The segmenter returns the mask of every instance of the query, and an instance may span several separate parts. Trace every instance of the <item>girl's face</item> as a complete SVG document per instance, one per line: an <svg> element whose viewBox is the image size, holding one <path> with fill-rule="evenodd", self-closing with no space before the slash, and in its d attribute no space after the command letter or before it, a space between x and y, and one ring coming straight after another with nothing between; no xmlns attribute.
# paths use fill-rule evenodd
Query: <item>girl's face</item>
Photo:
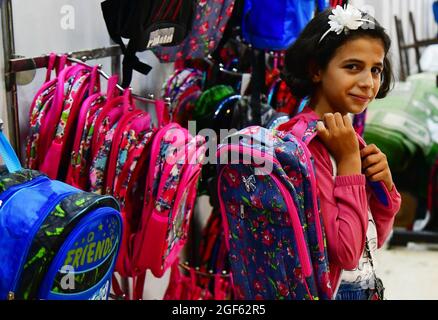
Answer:
<svg viewBox="0 0 438 320"><path fill-rule="evenodd" d="M328 64L326 68L318 70L313 76L312 80L318 85L312 100L315 111L322 117L325 113L331 113L338 112L344 115L348 113L358 114L365 110L367 106L376 96L379 90L381 82L381 76L385 54L382 40L369 37L362 37L347 42L336 50L335 54Z"/></svg>

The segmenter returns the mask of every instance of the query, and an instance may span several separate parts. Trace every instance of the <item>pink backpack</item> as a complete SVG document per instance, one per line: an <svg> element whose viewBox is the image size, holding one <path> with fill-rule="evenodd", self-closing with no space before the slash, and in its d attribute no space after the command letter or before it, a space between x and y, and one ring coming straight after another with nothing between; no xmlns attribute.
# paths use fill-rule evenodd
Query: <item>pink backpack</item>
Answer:
<svg viewBox="0 0 438 320"><path fill-rule="evenodd" d="M119 139L114 139L113 145L111 150L110 163L108 167L108 176L106 180L106 191L112 190L114 196L120 202L122 218L124 227L124 232L116 266L116 270L121 276L126 277L134 275L131 265L132 255L132 240L136 231L138 230L139 221L142 213L144 197L144 186L147 174L147 165L150 153L150 145L156 131L156 129L152 128L149 113L142 111L138 111L129 118L123 129ZM156 101L156 105L163 104L163 101Z"/></svg>
<svg viewBox="0 0 438 320"><path fill-rule="evenodd" d="M115 270L121 275L134 277L134 299L142 299L146 270L150 269L156 277L161 277L177 258L186 241L192 211L196 197L197 184L200 173L202 157L205 151L204 139L198 136L193 138L187 130L175 123L168 124L166 108L163 101L157 101L156 108L159 129L145 135L140 147L125 162L132 161L133 170L125 164L115 184L115 196L121 200L123 209L124 231L121 248ZM116 282L114 289L117 294L122 293Z"/></svg>
<svg viewBox="0 0 438 320"><path fill-rule="evenodd" d="M31 104L29 112L29 132L26 144L26 167L32 169L38 169L41 160L40 158L43 153L40 151L41 139L41 129L43 124L47 119L54 97L57 85L57 77L51 80L51 73L55 68L57 76L64 67L67 61L67 57L64 55L60 57L53 53L49 57L49 58L45 82L35 96Z"/></svg>
<svg viewBox="0 0 438 320"><path fill-rule="evenodd" d="M46 173L50 178L54 179L58 178L64 181L72 143L73 143L72 134L75 127L80 108L87 94L92 96L100 87L97 66L91 69L82 65L74 65L63 70L58 77L58 81L55 95L49 117L45 123L46 127L40 131L44 134L44 144L41 151L45 156L44 160L40 166L40 170Z"/></svg>
<svg viewBox="0 0 438 320"><path fill-rule="evenodd" d="M177 258L186 241L192 212L196 197L198 179L201 172L201 162L205 153L204 138L199 136L192 137L187 130L172 122L159 130L155 135L152 142L148 173L145 188L143 212L138 231L134 237L132 245L133 249L132 264L137 280L134 293L134 298L141 298L143 289L146 269L150 269L155 276L161 277Z"/></svg>
<svg viewBox="0 0 438 320"><path fill-rule="evenodd" d="M106 95L99 92L92 95L86 99L82 105L79 113L76 133L71 154L71 159L68 168L66 183L67 183L83 190L89 190L89 172L91 164L91 145L95 124L98 117L104 106L116 96L118 91L116 87L118 76L114 75L108 80L107 91Z"/></svg>
<svg viewBox="0 0 438 320"><path fill-rule="evenodd" d="M100 113L96 120L93 135L91 149L91 156L92 160L89 174L90 176L90 191L100 194L104 193L108 159L110 154L112 142L114 134L117 129L119 121L128 113L132 112L135 108L133 105L130 89L125 89L123 96L117 97L108 102Z"/></svg>
<svg viewBox="0 0 438 320"><path fill-rule="evenodd" d="M124 229L123 233L118 257L115 269L122 277L130 277L134 275L132 264L133 241L135 234L139 229L140 222L143 212L143 206L148 163L151 147L151 142L157 130L153 129L145 134L133 150L129 152L126 162L131 165L125 165L114 183L114 197L117 198L121 206L121 212ZM124 293L117 287L117 281L114 281L115 284L114 289L116 294L120 296Z"/></svg>

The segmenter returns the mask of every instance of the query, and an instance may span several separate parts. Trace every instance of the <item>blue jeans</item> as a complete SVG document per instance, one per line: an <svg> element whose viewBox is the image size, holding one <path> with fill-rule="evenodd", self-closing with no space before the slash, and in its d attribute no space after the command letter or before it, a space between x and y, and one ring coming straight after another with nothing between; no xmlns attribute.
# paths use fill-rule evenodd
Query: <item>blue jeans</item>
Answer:
<svg viewBox="0 0 438 320"><path fill-rule="evenodd" d="M338 300L368 300L368 298L372 289L365 289L361 287L360 283L341 282L341 284L336 295L335 299Z"/></svg>

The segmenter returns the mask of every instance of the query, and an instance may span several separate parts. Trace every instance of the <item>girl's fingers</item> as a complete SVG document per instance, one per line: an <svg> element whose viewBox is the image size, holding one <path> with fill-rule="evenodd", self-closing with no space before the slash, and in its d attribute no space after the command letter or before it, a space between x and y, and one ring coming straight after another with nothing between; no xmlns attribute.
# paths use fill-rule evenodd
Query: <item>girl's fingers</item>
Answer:
<svg viewBox="0 0 438 320"><path fill-rule="evenodd" d="M380 162L384 162L385 159L383 154L381 153L377 153L379 154L371 154L364 158L362 158L362 168L364 169L368 168L368 167Z"/></svg>
<svg viewBox="0 0 438 320"><path fill-rule="evenodd" d="M349 128L353 128L353 126L350 115L347 114L342 117L343 118L344 126Z"/></svg>
<svg viewBox="0 0 438 320"><path fill-rule="evenodd" d="M380 162L378 163L373 165L364 170L364 174L368 177L369 177L384 171L386 168L387 167L385 163L384 162Z"/></svg>
<svg viewBox="0 0 438 320"><path fill-rule="evenodd" d="M318 136L324 141L329 138L329 133L327 129L322 121L318 121L316 125Z"/></svg>
<svg viewBox="0 0 438 320"><path fill-rule="evenodd" d="M336 123L334 115L331 113L327 113L325 114L324 115L324 122L326 126L326 128L330 131L336 129L337 126Z"/></svg>
<svg viewBox="0 0 438 320"><path fill-rule="evenodd" d="M373 182L381 181L384 180L385 174L384 170L379 172L373 175L369 176L368 177L369 180Z"/></svg>
<svg viewBox="0 0 438 320"><path fill-rule="evenodd" d="M375 144L370 144L361 149L360 153L362 158L366 157L372 154L376 154L381 152L377 147Z"/></svg>
<svg viewBox="0 0 438 320"><path fill-rule="evenodd" d="M341 114L337 112L337 113L334 114L335 122L337 127L340 128L344 128L344 121Z"/></svg>

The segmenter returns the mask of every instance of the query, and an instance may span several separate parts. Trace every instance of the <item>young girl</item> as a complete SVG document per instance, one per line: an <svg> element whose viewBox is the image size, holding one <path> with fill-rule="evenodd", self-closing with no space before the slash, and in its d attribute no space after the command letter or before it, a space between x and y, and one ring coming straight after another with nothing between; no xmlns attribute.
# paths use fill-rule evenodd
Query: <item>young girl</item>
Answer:
<svg viewBox="0 0 438 320"><path fill-rule="evenodd" d="M339 288L336 299L367 299L374 293L375 285L372 262L375 266L375 259L370 260L365 246L367 242L373 258L373 253L382 246L392 228L395 215L399 210L401 199L393 182L390 169L385 155L373 144L367 146L353 128L350 114L360 114L374 98L384 98L390 89L392 80L391 64L387 56L390 45L390 39L383 29L374 18L349 5L344 8L339 6L333 10L328 10L318 15L308 24L294 44L289 48L286 54L284 75L287 82L294 93L302 97L309 96L309 102L303 111L278 129L294 132L295 126L317 130L317 136L307 145L313 156L316 173L321 212L326 233L331 282L334 292ZM374 183L381 184L384 199L369 186ZM315 121L319 121L315 129Z"/></svg>

